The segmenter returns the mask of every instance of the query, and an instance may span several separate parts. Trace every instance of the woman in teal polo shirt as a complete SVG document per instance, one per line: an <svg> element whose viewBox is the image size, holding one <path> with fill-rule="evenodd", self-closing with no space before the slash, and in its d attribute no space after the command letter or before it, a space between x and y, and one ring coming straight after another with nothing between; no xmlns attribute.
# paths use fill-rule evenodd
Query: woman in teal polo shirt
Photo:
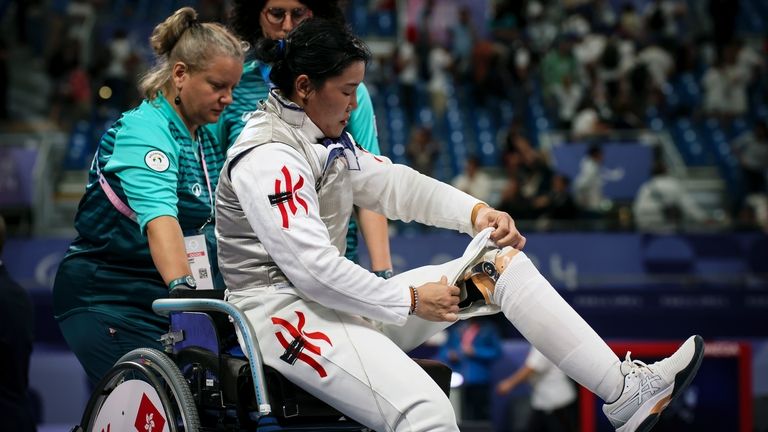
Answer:
<svg viewBox="0 0 768 432"><path fill-rule="evenodd" d="M254 46L262 38L283 39L299 23L310 17L320 17L331 21L342 27L346 26L344 15L337 0L235 0L232 16L232 26L239 36ZM254 58L249 58L246 62L241 80L233 95L234 101L224 112L215 126L215 133L226 148L234 144L252 112L258 109L259 103L266 100L268 95L270 66ZM392 264L390 255L387 219L368 209L356 209L356 217L350 221L347 238L346 258L358 263L358 220L371 257L371 268L377 275L387 278L392 276ZM373 107L368 89L362 82L357 90L357 107L352 113L347 129L357 144L370 153L380 154Z"/></svg>
<svg viewBox="0 0 768 432"><path fill-rule="evenodd" d="M89 181L74 221L78 232L58 270L54 286L54 312L65 339L84 367L91 382L99 380L122 355L137 347L159 347L158 337L168 329L167 320L151 311L152 300L167 296L169 287L184 285L202 288L223 288L216 261L213 197L224 155L211 132L200 126L216 122L223 111L232 101L232 92L241 75L244 56L242 42L218 23L198 23L194 8L181 8L155 28L150 40L157 57L156 65L142 79L140 86L146 98L140 106L124 113L101 138L89 175Z"/></svg>

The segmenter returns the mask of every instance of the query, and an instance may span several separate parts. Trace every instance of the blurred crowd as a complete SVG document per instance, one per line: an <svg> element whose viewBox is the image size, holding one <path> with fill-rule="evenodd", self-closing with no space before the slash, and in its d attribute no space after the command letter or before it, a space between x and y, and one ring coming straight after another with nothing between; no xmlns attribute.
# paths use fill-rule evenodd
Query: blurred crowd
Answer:
<svg viewBox="0 0 768 432"><path fill-rule="evenodd" d="M478 2L455 0L374 0L347 3L353 29L371 41L388 41L390 49L377 49L366 78L377 110L382 150L396 161L405 162L424 173L446 180L521 219L537 221L536 227L545 228L564 220L611 221L607 226L626 228L649 226L644 216L693 222L710 219L692 204L671 212L663 196L669 188L644 196L653 209L636 202L612 203L600 195L606 173L600 170L600 145L582 161L580 175L571 179L557 171L538 141L542 132L559 131L569 140L600 144L618 131L663 130L677 121L706 122L724 135L731 155L738 161L736 180L730 184L724 210L733 221L768 226L766 187L768 144L765 122L768 111L768 88L765 77L767 45L764 2L756 0L490 0ZM4 22L15 22L13 34L5 31L0 51L3 100L8 100L8 46L26 46L34 61L42 62L50 84L48 118L64 131L74 130L83 118L93 125L87 132L94 146L105 126L124 110L138 103L137 79L151 61L146 41L155 15L161 17L182 4L194 3L203 20L226 21L231 7L226 0L174 1L32 0L0 2ZM452 170L439 170L437 164L457 141L451 128L451 109L464 113L485 110L491 114L494 150L481 155L481 145L460 149ZM386 99L394 96L403 114L400 135L388 133ZM365 24L376 17L392 17L395 23L376 35ZM660 155L654 163L654 174L668 173ZM0 108L0 117L9 117L7 103Z"/></svg>

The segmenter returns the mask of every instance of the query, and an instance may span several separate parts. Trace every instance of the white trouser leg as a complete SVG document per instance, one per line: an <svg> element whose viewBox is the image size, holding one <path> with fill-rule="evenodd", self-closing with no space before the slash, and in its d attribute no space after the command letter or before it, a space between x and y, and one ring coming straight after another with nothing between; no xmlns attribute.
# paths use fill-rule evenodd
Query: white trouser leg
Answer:
<svg viewBox="0 0 768 432"><path fill-rule="evenodd" d="M496 284L493 296L494 302L500 306L505 315L521 334L551 361L572 378L606 401L614 400L620 394L623 383L623 376L619 368L620 360L600 337L557 292L548 281L544 278L525 254L521 252L513 257Z"/></svg>
<svg viewBox="0 0 768 432"><path fill-rule="evenodd" d="M278 292L255 297L239 297L235 294L230 296L229 301L241 308L255 328L264 363L276 369L290 380L351 418L376 431L459 431L450 401L432 379L411 359L389 339L364 319L328 309L316 303L305 301L292 294ZM280 359L286 352L285 342L290 343L299 332L307 343L298 355L298 359L292 364Z"/></svg>

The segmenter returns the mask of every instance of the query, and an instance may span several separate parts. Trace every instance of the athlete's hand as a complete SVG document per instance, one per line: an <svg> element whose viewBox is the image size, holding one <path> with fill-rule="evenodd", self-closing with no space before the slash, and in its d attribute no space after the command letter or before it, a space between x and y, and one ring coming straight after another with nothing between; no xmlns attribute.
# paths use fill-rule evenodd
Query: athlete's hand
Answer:
<svg viewBox="0 0 768 432"><path fill-rule="evenodd" d="M490 239L499 247L511 246L518 250L522 250L526 242L526 238L517 230L513 219L508 213L489 207L484 207L478 210L474 227L477 233L488 227L493 227L496 229L490 234Z"/></svg>
<svg viewBox="0 0 768 432"><path fill-rule="evenodd" d="M420 318L431 321L445 321L452 322L458 319L460 289L453 285L448 285L447 277L443 276L439 282L429 283L416 287L418 294L418 300L415 314Z"/></svg>

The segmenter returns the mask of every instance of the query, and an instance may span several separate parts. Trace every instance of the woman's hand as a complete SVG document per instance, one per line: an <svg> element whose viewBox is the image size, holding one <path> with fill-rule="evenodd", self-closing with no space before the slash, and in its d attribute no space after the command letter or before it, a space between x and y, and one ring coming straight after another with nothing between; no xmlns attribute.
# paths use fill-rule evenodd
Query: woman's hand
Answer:
<svg viewBox="0 0 768 432"><path fill-rule="evenodd" d="M474 225L475 230L478 232L488 227L493 227L496 229L490 234L490 239L499 247L511 246L518 250L522 250L526 242L526 238L518 231L512 218L508 213L497 210L490 207L484 207L478 210Z"/></svg>
<svg viewBox="0 0 768 432"><path fill-rule="evenodd" d="M456 286L452 285L448 285L447 277L443 276L439 282L429 283L416 287L418 294L418 300L416 306L415 315L423 319L431 321L445 321L452 322L458 319L460 289Z"/></svg>

